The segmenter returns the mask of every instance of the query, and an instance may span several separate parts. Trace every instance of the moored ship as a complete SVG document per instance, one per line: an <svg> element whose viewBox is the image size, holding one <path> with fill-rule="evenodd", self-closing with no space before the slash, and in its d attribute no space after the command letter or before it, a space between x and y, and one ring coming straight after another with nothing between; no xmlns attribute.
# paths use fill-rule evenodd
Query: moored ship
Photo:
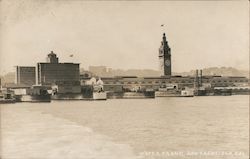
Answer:
<svg viewBox="0 0 250 159"><path fill-rule="evenodd" d="M124 92L123 97L121 98L128 99L137 99L150 98L154 98L155 97L154 94L148 94L144 92Z"/></svg>
<svg viewBox="0 0 250 159"><path fill-rule="evenodd" d="M92 94L93 90L92 86L82 86L81 87L80 82L76 81L59 81L54 84L56 85L52 85L52 97L51 95L52 100L92 100Z"/></svg>
<svg viewBox="0 0 250 159"><path fill-rule="evenodd" d="M123 97L125 99L136 99L151 98L155 98L155 91L152 89L147 89L145 90L141 90L128 92L124 92Z"/></svg>
<svg viewBox="0 0 250 159"><path fill-rule="evenodd" d="M83 94L79 93L58 93L56 94L52 94L51 99L54 100L90 100L93 98L87 97L86 98Z"/></svg>
<svg viewBox="0 0 250 159"><path fill-rule="evenodd" d="M177 97L181 96L181 92L176 90L165 90L167 91L161 90L159 90L155 92L155 96L158 97Z"/></svg>
<svg viewBox="0 0 250 159"><path fill-rule="evenodd" d="M155 96L158 97L177 97L181 96L181 92L176 85L170 84L166 85L159 86L161 87L155 92Z"/></svg>
<svg viewBox="0 0 250 159"><path fill-rule="evenodd" d="M38 85L34 85L30 88L22 89L16 89L14 90L15 96L17 102L50 102L51 100L51 96L48 92L46 87Z"/></svg>
<svg viewBox="0 0 250 159"><path fill-rule="evenodd" d="M158 90L158 91L155 92L155 96L158 97L193 97L194 95L194 90L189 88L177 89L179 88L175 85L165 85L161 86Z"/></svg>
<svg viewBox="0 0 250 159"><path fill-rule="evenodd" d="M7 90L0 90L0 104L11 103L15 103L16 101L16 99L14 97L14 92L6 89Z"/></svg>

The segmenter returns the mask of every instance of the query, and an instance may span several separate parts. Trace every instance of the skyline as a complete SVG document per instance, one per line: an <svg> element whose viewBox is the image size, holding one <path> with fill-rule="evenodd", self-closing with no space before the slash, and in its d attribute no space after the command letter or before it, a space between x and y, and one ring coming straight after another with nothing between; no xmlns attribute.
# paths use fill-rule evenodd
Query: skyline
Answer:
<svg viewBox="0 0 250 159"><path fill-rule="evenodd" d="M214 2L181 2L165 1L153 2L147 1L115 2L59 1L40 1L26 0L21 2L15 1L9 2L4 0L0 2L1 8L1 45L0 58L1 60L0 75L11 71L14 65L35 66L37 62L44 62L48 53L52 50L58 55L60 62L68 62L81 63L81 67L86 69L91 65L102 65L116 69L149 69L158 70L158 51L162 37L162 33L166 33L167 39L172 51L172 60L173 72L181 72L208 67L233 67L240 69L248 70L249 66L249 9L246 1ZM164 23L164 27L160 26ZM73 58L69 56L73 54Z"/></svg>

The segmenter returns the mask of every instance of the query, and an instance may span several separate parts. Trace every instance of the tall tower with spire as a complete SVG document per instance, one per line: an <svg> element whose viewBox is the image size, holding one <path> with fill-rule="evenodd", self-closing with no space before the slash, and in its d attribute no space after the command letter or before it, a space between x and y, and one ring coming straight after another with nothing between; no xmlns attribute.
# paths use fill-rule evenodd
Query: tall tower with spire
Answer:
<svg viewBox="0 0 250 159"><path fill-rule="evenodd" d="M168 41L166 39L165 33L163 33L163 37L160 48L159 49L159 58L160 66L161 76L171 76L171 49L168 44Z"/></svg>
<svg viewBox="0 0 250 159"><path fill-rule="evenodd" d="M58 63L58 58L56 54L52 51L50 52L52 53L48 54L47 58L47 62L50 63Z"/></svg>

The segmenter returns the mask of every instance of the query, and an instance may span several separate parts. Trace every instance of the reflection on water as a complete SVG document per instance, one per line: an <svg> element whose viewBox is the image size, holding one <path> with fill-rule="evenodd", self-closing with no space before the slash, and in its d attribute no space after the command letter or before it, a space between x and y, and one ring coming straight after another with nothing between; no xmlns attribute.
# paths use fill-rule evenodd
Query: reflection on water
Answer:
<svg viewBox="0 0 250 159"><path fill-rule="evenodd" d="M62 152L73 147L78 147L85 142L85 145L89 145L86 140L97 146L87 151L90 154L99 153L100 156L94 154L92 157L100 158L101 154L99 149L106 149L105 153L111 153L107 156L121 155L131 159L133 155L137 155L143 152L201 152L210 151L243 152L247 159L249 137L248 133L249 127L249 103L248 96L223 96L221 97L168 98L144 99L125 99L101 101L54 101L51 103L39 103L35 104L27 103L20 103L13 105L9 105L1 106L4 120L8 125L8 129L11 130L11 126L16 126L14 122L16 117L6 114L11 114L11 112L20 113L26 112L27 118L23 120L24 124L28 121L36 120L36 124L32 126L32 130L43 135L43 132L46 127L51 128L55 127L59 130L55 132L65 136L65 142L60 142L53 146L57 148ZM44 139L58 140L57 135L47 132ZM71 153L79 157L85 156L82 150L77 154L80 149L76 149ZM213 158L236 158L238 157L227 155L229 156L213 156ZM90 132L85 130L91 130L92 137L86 137ZM47 123L42 126L38 124L42 122ZM27 114L40 114L35 116L27 115ZM75 134L70 137L66 134ZM41 146L39 151L44 151ZM29 141L23 141L24 144ZM36 133L32 132L35 137ZM20 114L18 118L22 118ZM59 124L62 127L58 128ZM62 128L64 126L69 128Z"/></svg>

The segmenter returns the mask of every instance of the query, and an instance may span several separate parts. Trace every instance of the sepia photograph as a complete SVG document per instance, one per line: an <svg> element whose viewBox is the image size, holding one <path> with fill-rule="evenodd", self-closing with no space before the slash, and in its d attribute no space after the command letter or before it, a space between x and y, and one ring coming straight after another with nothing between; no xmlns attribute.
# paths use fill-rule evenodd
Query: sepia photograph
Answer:
<svg viewBox="0 0 250 159"><path fill-rule="evenodd" d="M250 7L248 0L215 1L205 0L161 0L157 1L149 0L124 0L118 1L104 0L0 0L0 159L249 159L249 105L250 83L249 76L249 45Z"/></svg>

